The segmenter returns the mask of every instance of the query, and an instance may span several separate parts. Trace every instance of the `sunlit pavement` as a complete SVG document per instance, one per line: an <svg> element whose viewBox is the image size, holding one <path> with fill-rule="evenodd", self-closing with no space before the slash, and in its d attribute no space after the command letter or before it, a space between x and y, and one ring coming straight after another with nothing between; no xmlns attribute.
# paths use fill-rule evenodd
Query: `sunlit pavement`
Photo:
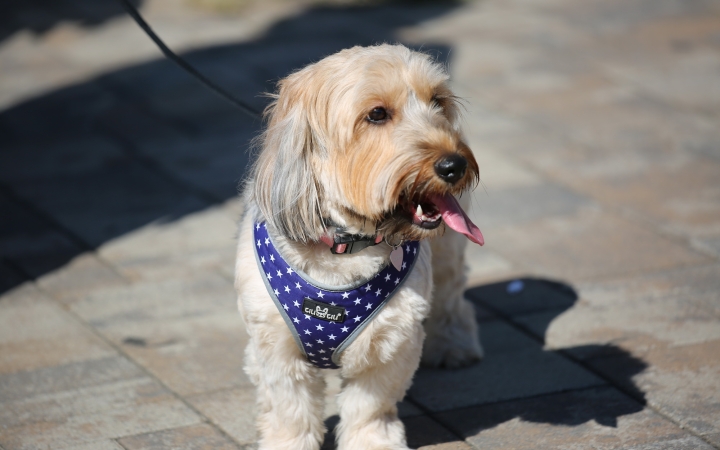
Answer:
<svg viewBox="0 0 720 450"><path fill-rule="evenodd" d="M486 246L468 248L469 298L476 304L486 356L480 364L461 370L421 369L400 409L411 447L429 449L720 449L720 50L720 3L711 1L659 0L496 0L367 7L319 6L274 0L226 10L229 1L150 0L139 5L153 27L202 72L260 110L275 82L292 70L347 46L396 41L429 52L449 65L456 91L466 100L465 133L480 165L482 183L473 194L471 216L484 232ZM235 194L249 162L248 143L262 125L223 101L165 59L116 4L77 0L50 6L18 1L0 21L0 449L255 449L253 388L241 368L246 337L237 309L232 285L236 223L242 208ZM333 398L339 381L328 376L328 428L338 423ZM323 448L334 448L330 431Z"/></svg>

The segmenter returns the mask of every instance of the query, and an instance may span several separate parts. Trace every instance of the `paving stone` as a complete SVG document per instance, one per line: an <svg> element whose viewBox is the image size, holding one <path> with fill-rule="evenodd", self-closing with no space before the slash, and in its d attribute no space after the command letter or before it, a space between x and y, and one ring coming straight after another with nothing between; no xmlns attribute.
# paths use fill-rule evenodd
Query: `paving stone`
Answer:
<svg viewBox="0 0 720 450"><path fill-rule="evenodd" d="M30 370L82 361L115 356L116 352L103 341L79 323L53 301L49 299L31 284L27 283L4 294L0 303L0 374L4 374Z"/></svg>
<svg viewBox="0 0 720 450"><path fill-rule="evenodd" d="M186 398L192 405L237 442L241 444L248 444L256 442L257 438L254 419L256 409L254 388L239 388L194 396Z"/></svg>
<svg viewBox="0 0 720 450"><path fill-rule="evenodd" d="M456 370L422 369L417 372L408 395L415 402L434 412L451 410L470 406L593 386L604 384L602 380L579 366L552 352L543 351L539 344L518 331L501 322L485 322L481 328L481 338L486 356L480 363L470 367Z"/></svg>
<svg viewBox="0 0 720 450"><path fill-rule="evenodd" d="M241 386L250 386L250 382L243 370L243 362L244 348L247 343L247 334L238 313L234 310L231 314L210 316L197 319L172 320L151 324L140 324L128 323L104 328L103 333L122 346L123 350L140 364L146 368L171 389L181 395L190 395Z"/></svg>
<svg viewBox="0 0 720 450"><path fill-rule="evenodd" d="M720 163L710 158L697 157L671 167L654 166L631 176L612 176L599 179L587 179L577 188L604 202L629 207L650 217L666 230L688 236L720 235L720 187L715 180L720 179Z"/></svg>
<svg viewBox="0 0 720 450"><path fill-rule="evenodd" d="M118 440L125 450L161 450L171 448L175 450L208 450L213 449L222 450L237 450L239 447L215 428L207 424L201 424L185 427L159 431L141 435L126 437Z"/></svg>
<svg viewBox="0 0 720 450"><path fill-rule="evenodd" d="M0 293L7 291L17 286L26 281L26 277L24 276L13 267L0 259Z"/></svg>
<svg viewBox="0 0 720 450"><path fill-rule="evenodd" d="M497 229L509 225L525 223L543 218L564 215L570 215L577 212L581 207L594 205L592 201L588 198L555 184L549 182L530 186L505 189L492 192L485 196L475 194L474 208L468 213L472 215L473 221L483 230L488 230L488 234Z"/></svg>
<svg viewBox="0 0 720 450"><path fill-rule="evenodd" d="M80 248L64 233L24 205L4 193L0 193L0 257L5 259L26 276L35 277L61 266L73 257L81 252ZM16 271L12 268L8 268L6 273L9 280L17 279L17 275L13 276Z"/></svg>
<svg viewBox="0 0 720 450"><path fill-rule="evenodd" d="M68 447L63 447L63 450L126 450L115 441L113 440L100 440L98 441L93 441L85 444L77 445L72 445Z"/></svg>
<svg viewBox="0 0 720 450"><path fill-rule="evenodd" d="M44 179L14 183L14 187L20 196L34 203L92 246L97 246L109 239L125 233L154 221L169 221L193 211L201 210L208 205L185 189L164 179L140 164L133 162L114 165L113 167L70 176L58 176Z"/></svg>
<svg viewBox="0 0 720 450"><path fill-rule="evenodd" d="M545 219L496 231L496 250L520 268L524 268L534 274L557 279L580 279L597 278L704 263L710 261L707 257L693 251L644 227L614 215L590 208L571 216Z"/></svg>
<svg viewBox="0 0 720 450"><path fill-rule="evenodd" d="M563 310L572 306L578 300L578 294L572 287L564 283L545 279L523 278L514 278L476 287L466 291L466 297L477 303L484 305L508 315L513 316L549 310L554 312L559 309Z"/></svg>
<svg viewBox="0 0 720 450"><path fill-rule="evenodd" d="M150 224L103 245L98 251L101 257L115 266L122 273L129 278L139 280L156 280L183 277L201 269L223 269L234 279L237 225L237 218L233 217L222 207L211 207L200 212L189 214L171 223L156 223Z"/></svg>
<svg viewBox="0 0 720 450"><path fill-rule="evenodd" d="M72 310L91 325L101 330L112 327L129 326L136 324L144 324L150 329L160 322L187 319L197 319L217 315L237 315L234 292L231 282L211 272L196 272L194 276L183 279L175 279L137 283L126 287L112 287L102 290L97 290L70 305Z"/></svg>
<svg viewBox="0 0 720 450"><path fill-rule="evenodd" d="M144 376L143 372L136 366L123 357L119 356L108 357L59 365L28 371L24 371L0 375L0 402L12 402L40 396L47 395L127 380L140 378Z"/></svg>
<svg viewBox="0 0 720 450"><path fill-rule="evenodd" d="M0 409L0 443L4 448L23 449L48 447L62 448L110 438L193 424L199 422L198 416L167 391L149 378L143 377L37 396L3 403Z"/></svg>
<svg viewBox="0 0 720 450"><path fill-rule="evenodd" d="M126 280L122 277L106 263L102 261L93 253L85 253L76 257L61 268L38 278L37 283L40 288L62 302L67 303L80 298L96 289L105 289L111 286L123 286L127 284Z"/></svg>
<svg viewBox="0 0 720 450"><path fill-rule="evenodd" d="M712 447L637 403L629 399L612 388L604 387L538 397L471 408L440 414L437 419L465 437L474 448L502 448L525 449L548 448L589 449L652 449L657 448L708 449Z"/></svg>
<svg viewBox="0 0 720 450"><path fill-rule="evenodd" d="M117 143L98 135L91 135L69 140L64 140L57 142L25 142L5 148L0 158L0 179L7 183L57 177L61 175L75 175L100 170L104 167L112 166L127 160L127 156Z"/></svg>
<svg viewBox="0 0 720 450"><path fill-rule="evenodd" d="M457 436L428 416L417 416L415 417L402 419L406 430L407 443L409 447L416 448L445 449L440 445L447 444L453 444L446 448L457 448L462 449L462 442Z"/></svg>

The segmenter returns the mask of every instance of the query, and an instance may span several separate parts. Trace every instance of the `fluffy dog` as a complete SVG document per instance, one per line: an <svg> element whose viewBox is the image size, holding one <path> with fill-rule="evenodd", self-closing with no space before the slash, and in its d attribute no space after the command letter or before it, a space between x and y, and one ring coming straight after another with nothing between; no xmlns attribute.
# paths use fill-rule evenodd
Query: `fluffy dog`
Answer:
<svg viewBox="0 0 720 450"><path fill-rule="evenodd" d="M461 366L482 358L472 306L464 298L463 250L467 238L482 245L482 236L463 211L456 197L474 186L479 177L479 168L460 131L457 99L447 85L448 74L428 56L400 46L381 45L346 49L281 79L278 92L266 113L268 128L258 140L259 155L243 194L245 209L240 225L236 272L237 301L251 338L246 350L246 371L257 388L260 449L318 450L326 430L323 423L324 381L320 368L313 366L281 309L289 310L281 292L273 296L255 253L262 243L255 234L262 223L277 252L287 261L288 273L295 271L323 286L348 286L372 280L381 269L400 264L404 242L419 241L413 267L393 294L336 359L343 385L338 401L341 420L336 430L339 450L407 449L403 425L398 418L396 404L403 397L421 360L432 366ZM338 244L338 235L362 237L371 245L357 253L335 254L329 248L343 252L347 244ZM446 226L458 232L444 233Z"/></svg>

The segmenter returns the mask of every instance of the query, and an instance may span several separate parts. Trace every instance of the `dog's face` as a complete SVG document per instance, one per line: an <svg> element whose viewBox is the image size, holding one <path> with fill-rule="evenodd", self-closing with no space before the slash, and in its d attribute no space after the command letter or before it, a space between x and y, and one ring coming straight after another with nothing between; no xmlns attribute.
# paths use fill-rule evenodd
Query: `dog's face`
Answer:
<svg viewBox="0 0 720 450"><path fill-rule="evenodd" d="M255 169L255 197L269 223L277 230L290 238L303 241L319 240L327 223L339 224L352 233L382 234L390 241L423 239L441 233L443 220L452 227L467 218L452 197L474 185L479 175L477 163L459 131L459 113L456 98L446 84L448 77L444 70L427 56L400 46L383 46L347 49L295 73L281 81L277 99L269 109L269 123L262 142L263 149ZM468 219L469 225L458 225L471 240L478 240Z"/></svg>

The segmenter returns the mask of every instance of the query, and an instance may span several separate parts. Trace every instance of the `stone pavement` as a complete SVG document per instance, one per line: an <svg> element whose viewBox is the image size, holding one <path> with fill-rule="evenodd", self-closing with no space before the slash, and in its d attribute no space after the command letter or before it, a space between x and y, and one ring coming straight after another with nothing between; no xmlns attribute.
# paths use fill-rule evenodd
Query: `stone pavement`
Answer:
<svg viewBox="0 0 720 450"><path fill-rule="evenodd" d="M720 449L720 18L720 3L713 0L495 0L387 5L361 7L281 1L221 1L151 0L137 3L158 32L208 76L260 109L275 81L293 69L350 45L397 41L431 52L449 64L457 92L467 100L466 133L480 165L483 184L474 194L471 214L486 236L486 246L468 248L470 297L476 305L487 357L478 365L462 370L421 370L400 409L411 446L427 449ZM245 334L236 310L232 282L235 223L242 208L234 194L248 164L248 142L261 124L243 116L165 60L112 0L9 1L0 17L0 449L254 449L253 390L241 367ZM330 374L326 415L330 426L338 421L332 400L339 381ZM329 433L324 448L334 448Z"/></svg>

